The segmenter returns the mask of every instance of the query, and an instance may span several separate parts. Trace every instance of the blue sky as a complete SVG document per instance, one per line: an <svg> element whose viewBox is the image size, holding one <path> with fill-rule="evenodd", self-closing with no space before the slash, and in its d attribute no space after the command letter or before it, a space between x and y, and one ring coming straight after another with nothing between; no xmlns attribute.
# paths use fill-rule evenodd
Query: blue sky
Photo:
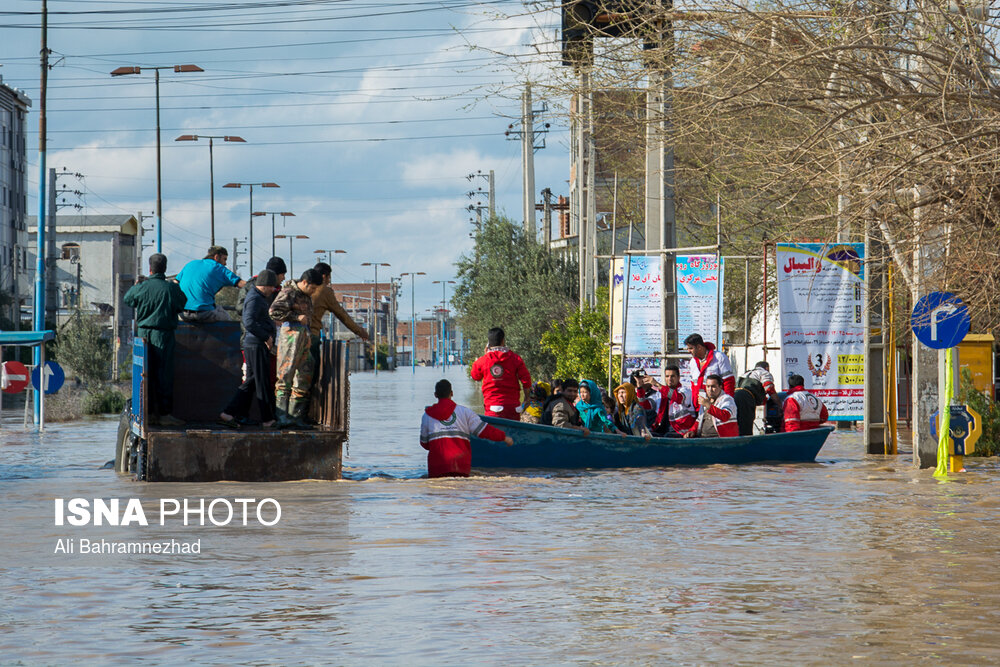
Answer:
<svg viewBox="0 0 1000 667"><path fill-rule="evenodd" d="M218 0L49 0L49 47L53 51L48 94L48 166L85 174L85 213L152 213L155 208L155 126L153 73L112 78L109 71L123 65L199 64L205 73L161 73L164 246L173 270L203 254L209 242L208 142L174 142L182 134L240 135L247 144L215 144L216 241L231 247L233 237L247 237L249 209L248 190L222 189L223 183L274 181L281 189L254 189L254 210L295 212L280 233L305 234L311 239L295 241L295 272L303 270L317 248L347 250L336 258L334 281L371 280L371 269L359 266L364 261L390 262L389 273L426 271L417 283L417 314L440 301L440 288L429 281L454 278L453 262L471 246L467 191L486 183L464 178L473 170L496 171L498 209L519 221L521 208L520 144L504 138L504 131L519 113L518 97L523 81L511 58L499 55L551 51L558 15L529 13L518 2L418 1L393 3L358 0L265 0L229 3ZM4 0L0 16L0 71L6 84L25 90L38 107L39 0ZM546 148L536 153L536 188L566 194L568 173L565 122L554 114L543 119L553 124ZM29 214L37 212L37 113L30 114ZM270 217L255 222L255 270L270 254ZM409 288L400 296L403 311L409 310ZM278 253L287 258L287 241L278 240ZM60 185L74 189L81 185L68 177Z"/></svg>

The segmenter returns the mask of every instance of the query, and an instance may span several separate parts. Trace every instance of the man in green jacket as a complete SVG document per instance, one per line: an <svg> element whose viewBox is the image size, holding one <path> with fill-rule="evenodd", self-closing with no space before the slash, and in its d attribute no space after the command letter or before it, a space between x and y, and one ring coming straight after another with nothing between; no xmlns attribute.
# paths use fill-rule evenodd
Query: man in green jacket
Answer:
<svg viewBox="0 0 1000 667"><path fill-rule="evenodd" d="M185 308L186 298L178 283L166 280L167 259L165 255L157 253L149 257L150 277L132 286L124 296L124 302L135 310L135 318L139 336L147 341L147 366L150 381L149 422L155 425L178 426L185 423L172 415L173 403L175 332L178 325L178 314Z"/></svg>

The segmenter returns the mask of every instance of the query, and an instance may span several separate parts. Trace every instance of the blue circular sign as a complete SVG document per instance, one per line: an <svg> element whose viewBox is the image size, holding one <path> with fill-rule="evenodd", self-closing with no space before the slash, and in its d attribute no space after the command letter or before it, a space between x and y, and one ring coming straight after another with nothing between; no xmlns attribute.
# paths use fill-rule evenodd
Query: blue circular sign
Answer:
<svg viewBox="0 0 1000 667"><path fill-rule="evenodd" d="M45 379L45 394L54 394L63 386L65 379L64 371L58 363L51 361L45 363L44 373ZM31 380L32 384L36 390L40 390L39 374L39 367L36 366L32 371L31 376Z"/></svg>
<svg viewBox="0 0 1000 667"><path fill-rule="evenodd" d="M967 305L956 295L946 292L933 292L920 299L914 307L911 317L911 326L918 340L931 349L945 349L957 346L969 332L971 325L971 318Z"/></svg>

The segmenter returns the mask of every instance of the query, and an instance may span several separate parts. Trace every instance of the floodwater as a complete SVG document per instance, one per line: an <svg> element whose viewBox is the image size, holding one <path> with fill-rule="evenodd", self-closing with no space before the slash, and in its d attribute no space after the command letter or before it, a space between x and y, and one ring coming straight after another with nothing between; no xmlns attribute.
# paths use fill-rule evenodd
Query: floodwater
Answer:
<svg viewBox="0 0 1000 667"><path fill-rule="evenodd" d="M344 481L265 484L141 484L100 467L113 456L114 420L56 425L41 436L9 429L0 435L0 663L9 664L527 664L979 664L1000 662L1000 518L997 459L966 459L969 472L942 484L910 467L909 457L866 457L857 434L836 433L814 464L487 475L444 481L423 479L424 453L417 443L419 415L441 370L355 375L352 381L352 434ZM271 527L261 525L187 526L171 518L157 525L160 500L273 498L281 504L281 521ZM150 526L54 526L54 498L141 498ZM92 555L52 553L59 538L200 542L201 554ZM459 367L447 371L459 397L471 402L474 390Z"/></svg>

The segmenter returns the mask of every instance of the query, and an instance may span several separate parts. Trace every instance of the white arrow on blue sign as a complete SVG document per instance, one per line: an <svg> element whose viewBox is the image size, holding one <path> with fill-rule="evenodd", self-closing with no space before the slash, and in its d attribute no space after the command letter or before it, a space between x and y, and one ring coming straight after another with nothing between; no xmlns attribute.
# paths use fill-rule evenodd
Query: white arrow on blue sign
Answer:
<svg viewBox="0 0 1000 667"><path fill-rule="evenodd" d="M933 292L920 299L914 307L911 317L911 326L918 340L931 349L945 349L957 346L969 332L971 325L971 318L968 308L960 298L949 292Z"/></svg>
<svg viewBox="0 0 1000 667"><path fill-rule="evenodd" d="M63 386L65 379L65 375L63 370L57 362L47 361L44 368L45 388L45 394L54 394ZM31 376L31 380L32 384L37 391L40 387L39 376L39 367L35 367L32 371Z"/></svg>

